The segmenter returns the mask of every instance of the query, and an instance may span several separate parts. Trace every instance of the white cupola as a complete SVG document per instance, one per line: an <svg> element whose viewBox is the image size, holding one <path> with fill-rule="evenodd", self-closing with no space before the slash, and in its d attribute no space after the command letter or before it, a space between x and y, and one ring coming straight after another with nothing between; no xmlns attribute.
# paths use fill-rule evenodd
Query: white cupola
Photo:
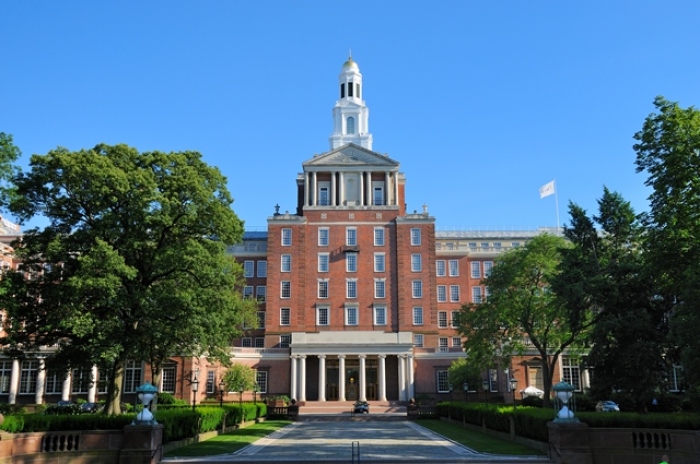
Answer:
<svg viewBox="0 0 700 464"><path fill-rule="evenodd" d="M372 136L369 132L368 122L369 110L362 99L362 75L357 64L351 57L343 64L339 79L339 87L340 97L333 109L334 128L330 140L331 151L350 142L372 151Z"/></svg>

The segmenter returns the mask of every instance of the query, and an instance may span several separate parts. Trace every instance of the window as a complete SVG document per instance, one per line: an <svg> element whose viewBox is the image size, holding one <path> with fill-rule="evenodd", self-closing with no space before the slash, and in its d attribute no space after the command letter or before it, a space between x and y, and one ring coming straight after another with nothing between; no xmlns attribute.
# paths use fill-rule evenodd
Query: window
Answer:
<svg viewBox="0 0 700 464"><path fill-rule="evenodd" d="M377 246L384 246L385 242L385 232L383 227L375 227L374 230L374 245Z"/></svg>
<svg viewBox="0 0 700 464"><path fill-rule="evenodd" d="M423 325L423 308L421 307L414 307L413 310L413 325Z"/></svg>
<svg viewBox="0 0 700 464"><path fill-rule="evenodd" d="M318 307L317 310L317 325L325 326L329 325L329 308L327 307Z"/></svg>
<svg viewBox="0 0 700 464"><path fill-rule="evenodd" d="M449 350L448 343L448 337L439 337L438 344L439 352L446 352Z"/></svg>
<svg viewBox="0 0 700 464"><path fill-rule="evenodd" d="M357 298L357 280L355 279L347 279L346 282L346 297L350 299L354 299Z"/></svg>
<svg viewBox="0 0 700 464"><path fill-rule="evenodd" d="M318 298L326 299L328 296L329 283L328 279L320 279L318 282Z"/></svg>
<svg viewBox="0 0 700 464"><path fill-rule="evenodd" d="M446 286L444 285L438 285L437 288L437 301L440 302L447 302L447 295Z"/></svg>
<svg viewBox="0 0 700 464"><path fill-rule="evenodd" d="M417 246L421 245L421 229L417 228L412 228L410 232L410 238L412 247L413 246Z"/></svg>
<svg viewBox="0 0 700 464"><path fill-rule="evenodd" d="M448 370L436 370L437 380L437 387L438 393L446 393L450 391L449 383L448 378Z"/></svg>
<svg viewBox="0 0 700 464"><path fill-rule="evenodd" d="M377 272L385 272L385 254L383 253L374 253L374 271Z"/></svg>
<svg viewBox="0 0 700 464"><path fill-rule="evenodd" d="M414 272L420 272L422 269L422 265L421 254L412 254L411 257L411 271Z"/></svg>
<svg viewBox="0 0 700 464"><path fill-rule="evenodd" d="M674 365L669 368L667 379L667 387L669 391L676 392L682 391L684 388L684 384L683 367L679 365Z"/></svg>
<svg viewBox="0 0 700 464"><path fill-rule="evenodd" d="M328 246L329 244L329 229L326 227L320 227L318 230L318 246Z"/></svg>
<svg viewBox="0 0 700 464"><path fill-rule="evenodd" d="M318 272L329 272L329 254L327 253L319 253L318 256Z"/></svg>
<svg viewBox="0 0 700 464"><path fill-rule="evenodd" d="M256 337L254 340L254 347L257 348L264 348L264 337Z"/></svg>
<svg viewBox="0 0 700 464"><path fill-rule="evenodd" d="M520 243L518 242L512 242L512 245L511 243L512 248L518 248L520 247Z"/></svg>
<svg viewBox="0 0 700 464"><path fill-rule="evenodd" d="M256 379L257 389L258 393L264 394L268 392L268 377L267 379L268 371L256 371Z"/></svg>
<svg viewBox="0 0 700 464"><path fill-rule="evenodd" d="M265 318L266 312L264 311L258 311L256 312L257 320L257 328L260 329L264 329L265 327Z"/></svg>
<svg viewBox="0 0 700 464"><path fill-rule="evenodd" d="M71 382L71 393L87 393L92 383L92 379L91 370L84 369L80 368L72 369Z"/></svg>
<svg viewBox="0 0 700 464"><path fill-rule="evenodd" d="M137 387L142 384L141 379L142 374L141 371L141 363L139 362L128 360L124 370L123 393L134 393Z"/></svg>
<svg viewBox="0 0 700 464"><path fill-rule="evenodd" d="M62 388L63 378L58 372L54 371L48 371L46 377L45 384L45 388L44 390L45 394L59 394L62 392ZM0 385L0 393L8 393L9 389L6 391L1 388L5 388L2 376L2 371L0 371L0 382L3 382ZM9 388L9 376L7 379L7 385ZM2 362L0 362L0 368L2 368Z"/></svg>
<svg viewBox="0 0 700 464"><path fill-rule="evenodd" d="M481 251L488 251L490 250L490 246L488 242L483 242L479 245L481 246Z"/></svg>
<svg viewBox="0 0 700 464"><path fill-rule="evenodd" d="M453 310L451 313L451 327L453 328L457 328L458 326L459 311L457 310Z"/></svg>
<svg viewBox="0 0 700 464"><path fill-rule="evenodd" d="M482 291L481 287L472 287L472 302L475 303L481 303L482 301Z"/></svg>
<svg viewBox="0 0 700 464"><path fill-rule="evenodd" d="M263 302L266 301L266 286L257 286L256 289L256 297L257 301Z"/></svg>
<svg viewBox="0 0 700 464"><path fill-rule="evenodd" d="M262 278L267 277L267 262L266 260L262 260L257 262L257 277Z"/></svg>
<svg viewBox="0 0 700 464"><path fill-rule="evenodd" d="M577 359L567 356L562 356L562 376L563 380L574 386L576 391L581 391L581 387L580 370L579 363Z"/></svg>
<svg viewBox="0 0 700 464"><path fill-rule="evenodd" d="M39 362L35 360L23 360L21 364L20 380L19 393L22 394L36 393L36 383L39 366Z"/></svg>
<svg viewBox="0 0 700 464"><path fill-rule="evenodd" d="M387 321L386 320L386 307L384 306L375 306L374 309L374 324L380 326L386 325Z"/></svg>
<svg viewBox="0 0 700 464"><path fill-rule="evenodd" d="M244 277L246 278L250 278L254 277L254 261L245 261L244 264Z"/></svg>
<svg viewBox="0 0 700 464"><path fill-rule="evenodd" d="M289 348L291 343L291 334L284 334L280 335L280 348Z"/></svg>
<svg viewBox="0 0 700 464"><path fill-rule="evenodd" d="M346 245L349 246L357 246L357 231L355 227L349 227L347 228L346 229Z"/></svg>
<svg viewBox="0 0 700 464"><path fill-rule="evenodd" d="M355 122L353 117L348 117L346 120L346 133L349 134L354 134L355 132ZM348 88L349 92L349 96L352 96L352 88L351 84Z"/></svg>
<svg viewBox="0 0 700 464"><path fill-rule="evenodd" d="M175 379L176 371L174 366L169 367L164 367L162 370L162 392L175 393L176 377Z"/></svg>
<svg viewBox="0 0 700 464"><path fill-rule="evenodd" d="M346 325L351 326L358 325L358 308L356 307L347 307L345 309L345 313L346 319L345 321Z"/></svg>
<svg viewBox="0 0 700 464"><path fill-rule="evenodd" d="M282 299L286 299L291 298L291 281L281 281L280 286L281 284L281 289L280 296Z"/></svg>
<svg viewBox="0 0 700 464"><path fill-rule="evenodd" d="M319 200L318 204L321 206L326 206L330 204L329 201L329 188L324 186L319 188Z"/></svg>
<svg viewBox="0 0 700 464"><path fill-rule="evenodd" d="M475 242L470 242L469 241L468 246L471 252L475 252L478 251L477 243Z"/></svg>
<svg viewBox="0 0 700 464"><path fill-rule="evenodd" d="M498 370L496 369L489 369L488 373L489 383L489 391L493 392L497 392L498 390Z"/></svg>
<svg viewBox="0 0 700 464"><path fill-rule="evenodd" d="M412 297L415 298L422 298L422 281L420 280L415 280L413 281L412 282Z"/></svg>
<svg viewBox="0 0 700 464"><path fill-rule="evenodd" d="M459 302L460 300L460 292L459 285L451 285L450 288L450 301L453 302Z"/></svg>
<svg viewBox="0 0 700 464"><path fill-rule="evenodd" d="M491 274L493 266L493 262L489 261L487 261L483 263L484 278L485 277L489 277Z"/></svg>
<svg viewBox="0 0 700 464"><path fill-rule="evenodd" d="M459 276L459 265L458 260L450 260L449 263L449 275L452 276Z"/></svg>
<svg viewBox="0 0 700 464"><path fill-rule="evenodd" d="M475 261L470 263L471 275L472 278L481 278L480 263L479 261Z"/></svg>
<svg viewBox="0 0 700 464"><path fill-rule="evenodd" d="M502 244L499 242L494 242L493 245L494 251L500 252L501 250Z"/></svg>
<svg viewBox="0 0 700 464"><path fill-rule="evenodd" d="M384 205L384 196L383 187L373 187L373 205Z"/></svg>
<svg viewBox="0 0 700 464"><path fill-rule="evenodd" d="M280 325L282 325L286 326L290 325L290 319L291 317L290 312L290 308L281 308L280 311Z"/></svg>
<svg viewBox="0 0 700 464"><path fill-rule="evenodd" d="M292 244L292 229L290 228L283 228L281 232L281 245L284 246L291 246Z"/></svg>
<svg viewBox="0 0 700 464"><path fill-rule="evenodd" d="M346 271L349 272L357 272L357 253L346 253Z"/></svg>
<svg viewBox="0 0 700 464"><path fill-rule="evenodd" d="M414 334L414 343L413 343L415 347L423 347L424 345L424 335L422 334Z"/></svg>
<svg viewBox="0 0 700 464"><path fill-rule="evenodd" d="M436 263L436 276L441 277L446 276L446 264L445 260L437 260Z"/></svg>
<svg viewBox="0 0 700 464"><path fill-rule="evenodd" d="M241 346L244 348L252 348L252 338L250 337L245 337L241 339Z"/></svg>
<svg viewBox="0 0 700 464"><path fill-rule="evenodd" d="M447 315L447 311L439 311L438 314L438 328L447 328L448 324Z"/></svg>
<svg viewBox="0 0 700 464"><path fill-rule="evenodd" d="M460 337L452 337L452 347L457 348L461 348L462 346Z"/></svg>
<svg viewBox="0 0 700 464"><path fill-rule="evenodd" d="M211 394L215 393L215 377L216 373L212 370L208 370L207 372L206 387L206 393Z"/></svg>
<svg viewBox="0 0 700 464"><path fill-rule="evenodd" d="M292 255L290 254L284 254L282 255L281 256L281 272L291 272L292 264Z"/></svg>
<svg viewBox="0 0 700 464"><path fill-rule="evenodd" d="M254 286L244 286L244 288L243 295L244 299L252 299Z"/></svg>
<svg viewBox="0 0 700 464"><path fill-rule="evenodd" d="M382 299L386 297L385 294L385 279L375 279L374 283L375 291L375 298Z"/></svg>

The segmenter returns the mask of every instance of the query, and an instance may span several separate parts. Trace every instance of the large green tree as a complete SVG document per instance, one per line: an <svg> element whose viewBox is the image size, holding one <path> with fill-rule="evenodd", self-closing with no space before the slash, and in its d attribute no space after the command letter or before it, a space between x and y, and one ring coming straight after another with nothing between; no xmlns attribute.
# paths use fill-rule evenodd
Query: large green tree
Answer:
<svg viewBox="0 0 700 464"><path fill-rule="evenodd" d="M563 251L560 272L551 287L563 301L564 305L580 314L590 311L597 318L589 339L591 347L585 365L595 371L592 383L593 395L607 398L615 389L631 393L641 407L649 401L662 383L666 370L664 359L667 330L664 317L665 309L664 300L657 298L657 283L655 273L650 271L642 249L643 229L630 203L619 194L604 188L603 196L598 201L598 214L590 218L581 207L573 203L569 205L571 225L565 228L565 235L574 246Z"/></svg>
<svg viewBox="0 0 700 464"><path fill-rule="evenodd" d="M700 323L700 184L700 110L693 107L685 108L662 97L657 97L654 102L657 111L646 117L642 129L633 136L638 141L635 145L637 171L647 174L645 184L651 188L650 209L645 219L647 239L645 251L662 284L659 296L673 306L673 311L668 313L672 320L673 338L678 344L686 378L694 389L700 389L700 338L697 334Z"/></svg>
<svg viewBox="0 0 700 464"><path fill-rule="evenodd" d="M3 342L18 355L38 349L48 352L47 366L62 369L98 365L109 380L108 412L118 412L126 360L147 361L157 365L174 355L206 355L226 363L231 339L236 336L244 320L254 318L254 304L241 299L242 271L225 247L241 240L244 227L231 208L232 199L221 171L204 163L197 152L162 153L158 151L143 153L125 145L98 145L94 149L72 152L61 148L31 158L30 171L17 177L18 196L9 207L22 221L42 213L49 221L48 227L26 231L16 250L23 262L22 273L12 276L15 297L7 307L12 327ZM56 350L43 350L47 346L56 346Z"/></svg>
<svg viewBox="0 0 700 464"><path fill-rule="evenodd" d="M567 349L573 349L584 333L590 326L592 319L589 312L575 313L561 303L551 289L551 283L559 272L558 266L561 258L561 251L569 245L563 238L543 233L535 237L523 247L502 254L497 260L490 275L482 282L489 288L490 294L485 302L463 306L458 319L458 332L467 339L464 345L469 362L483 368L487 368L514 355L519 355L534 347L539 355L544 384L545 402L549 401L553 370L562 352Z"/></svg>
<svg viewBox="0 0 700 464"><path fill-rule="evenodd" d="M19 174L19 167L15 164L21 155L19 148L14 145L12 135L0 131L0 208L5 208L15 193L15 189L12 181L15 175Z"/></svg>

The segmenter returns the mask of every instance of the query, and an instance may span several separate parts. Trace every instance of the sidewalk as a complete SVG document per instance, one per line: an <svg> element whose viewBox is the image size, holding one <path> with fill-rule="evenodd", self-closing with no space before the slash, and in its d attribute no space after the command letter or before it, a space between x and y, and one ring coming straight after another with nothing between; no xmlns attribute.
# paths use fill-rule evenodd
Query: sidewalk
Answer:
<svg viewBox="0 0 700 464"><path fill-rule="evenodd" d="M383 414L373 418L371 414L347 420L323 421L320 416L315 420L296 422L232 454L195 458L165 458L162 463L212 463L231 462L299 464L304 463L373 463L392 464L418 462L447 464L468 463L472 464L487 463L500 463L504 464L519 463L539 464L552 463L546 457L512 456L502 456L481 454L438 435L413 422L405 420L378 420Z"/></svg>

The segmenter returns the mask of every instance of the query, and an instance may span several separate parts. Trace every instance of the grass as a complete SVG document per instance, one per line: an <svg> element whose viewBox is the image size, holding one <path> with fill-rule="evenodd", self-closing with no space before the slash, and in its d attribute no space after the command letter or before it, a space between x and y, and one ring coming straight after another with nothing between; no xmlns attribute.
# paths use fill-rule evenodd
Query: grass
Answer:
<svg viewBox="0 0 700 464"><path fill-rule="evenodd" d="M165 455L167 457L206 456L233 453L287 425L291 424L291 421L277 420L269 420L264 422L256 424L221 435L215 437L205 441L179 448L170 452Z"/></svg>
<svg viewBox="0 0 700 464"><path fill-rule="evenodd" d="M536 449L517 443L506 440L502 440L485 433L465 428L459 425L452 424L435 419L417 421L416 424L420 425L432 431L463 445L482 453L487 453L503 455L542 455L543 453Z"/></svg>

